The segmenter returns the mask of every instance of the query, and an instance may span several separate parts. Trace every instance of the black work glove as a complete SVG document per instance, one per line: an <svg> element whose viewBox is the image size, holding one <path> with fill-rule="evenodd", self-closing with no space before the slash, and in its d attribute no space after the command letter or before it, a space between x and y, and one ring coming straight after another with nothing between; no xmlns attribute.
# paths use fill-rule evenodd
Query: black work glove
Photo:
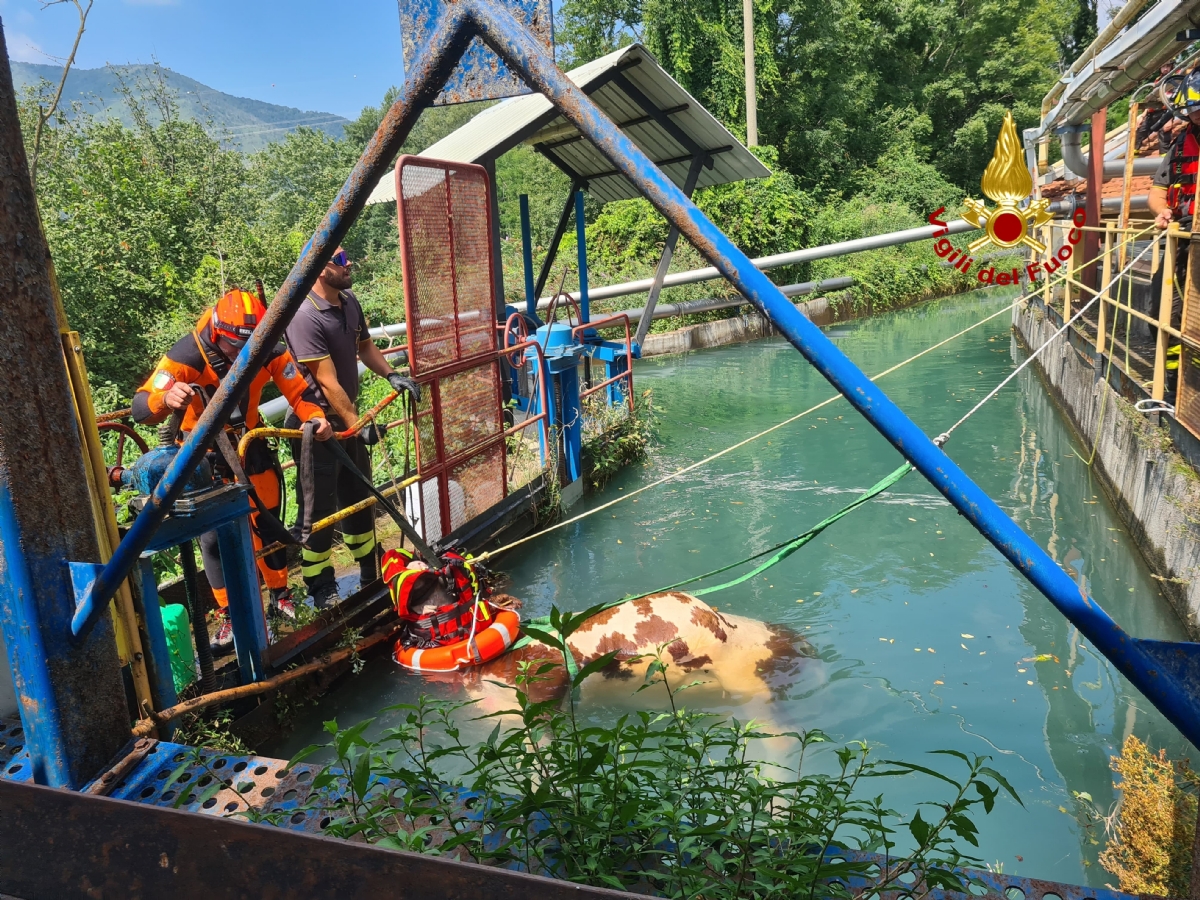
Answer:
<svg viewBox="0 0 1200 900"><path fill-rule="evenodd" d="M387 380L392 389L398 393L402 394L406 392L412 396L414 403L419 403L421 394L420 386L412 379L394 372L387 376Z"/></svg>
<svg viewBox="0 0 1200 900"><path fill-rule="evenodd" d="M379 443L383 438L386 431L386 427L375 422L370 422L360 430L360 436L365 444L369 446Z"/></svg>

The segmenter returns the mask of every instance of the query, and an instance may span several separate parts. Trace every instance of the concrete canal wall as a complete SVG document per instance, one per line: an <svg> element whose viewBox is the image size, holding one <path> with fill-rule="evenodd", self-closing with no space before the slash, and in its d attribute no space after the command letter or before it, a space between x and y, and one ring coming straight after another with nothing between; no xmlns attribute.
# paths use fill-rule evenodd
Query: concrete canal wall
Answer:
<svg viewBox="0 0 1200 900"><path fill-rule="evenodd" d="M1145 557L1155 579L1194 639L1200 639L1200 475L1200 441L1170 417L1139 413L1133 405L1147 394L1095 353L1095 348L1070 330L1045 349L1033 365L1086 448L1096 447L1093 469ZM1013 319L1014 334L1027 351L1042 346L1062 325L1061 316L1034 297L1014 308Z"/></svg>
<svg viewBox="0 0 1200 900"><path fill-rule="evenodd" d="M686 326L667 332L648 335L642 346L642 357L679 353L754 340L771 335L774 331L768 320L752 309L747 313L715 321ZM834 305L823 297L794 304L811 321L821 325L829 324L842 319L835 315Z"/></svg>

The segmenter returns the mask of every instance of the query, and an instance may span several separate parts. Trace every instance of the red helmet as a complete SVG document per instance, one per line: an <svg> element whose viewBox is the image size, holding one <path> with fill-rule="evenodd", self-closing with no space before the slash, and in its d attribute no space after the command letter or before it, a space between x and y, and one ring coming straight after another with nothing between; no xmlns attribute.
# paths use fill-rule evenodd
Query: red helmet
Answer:
<svg viewBox="0 0 1200 900"><path fill-rule="evenodd" d="M240 348L249 338L257 325L266 314L266 308L257 296L249 292L235 288L224 295L212 309L211 326L213 337L223 337Z"/></svg>

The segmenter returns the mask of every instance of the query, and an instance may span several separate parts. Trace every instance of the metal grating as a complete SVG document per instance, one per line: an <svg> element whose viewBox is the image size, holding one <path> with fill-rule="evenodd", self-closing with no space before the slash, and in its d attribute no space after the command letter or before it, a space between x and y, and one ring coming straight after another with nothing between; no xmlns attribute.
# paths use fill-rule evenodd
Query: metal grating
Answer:
<svg viewBox="0 0 1200 900"><path fill-rule="evenodd" d="M488 175L482 167L402 156L396 166L398 216L410 363L413 373L418 376L453 362L476 358L497 351Z"/></svg>
<svg viewBox="0 0 1200 900"><path fill-rule="evenodd" d="M503 443L497 443L471 457L451 470L449 478L450 489L449 494L452 530L502 501L506 494L505 448Z"/></svg>
<svg viewBox="0 0 1200 900"><path fill-rule="evenodd" d="M33 782L33 769L28 751L25 747L24 733L19 717L14 717L0 719L0 774L6 780L21 782Z"/></svg>
<svg viewBox="0 0 1200 900"><path fill-rule="evenodd" d="M114 798L220 816L246 816L250 810L276 826L319 834L327 818L320 809L306 810L299 809L311 792L311 781L320 770L320 766L301 764L289 769L285 760L253 755L241 756L161 741L153 747L144 760L123 779L109 795ZM168 783L173 773L185 762L188 767L173 783ZM210 796L206 796L215 783L222 786Z"/></svg>
<svg viewBox="0 0 1200 900"><path fill-rule="evenodd" d="M243 756L167 742L158 742L109 794L114 798L220 817L235 817L296 831L322 834L332 821L333 811L327 805L304 809L312 793L312 783L322 766L302 763L289 768L285 760L253 755ZM985 886L985 897L997 900L1139 900L1135 896L1106 888L1095 888L962 868L961 873ZM0 759L8 765L0 776L6 780L33 781L19 718L0 719ZM444 820L426 815L397 824L407 832L423 830L427 847L436 848L455 835L440 826ZM474 792L450 788L451 802L473 821L483 817ZM831 847L825 855L879 863L883 858L874 854ZM903 900L916 892L917 884L883 894L883 900ZM385 791L407 789L386 779L374 779L374 786ZM862 893L868 883L857 879L847 886L854 895ZM933 892L940 897L974 899L972 895ZM186 762L186 768L173 784L168 784L172 774ZM201 800L214 783L222 784L216 794ZM186 791L183 802L179 802L179 793ZM462 858L457 851L449 851L453 857Z"/></svg>
<svg viewBox="0 0 1200 900"><path fill-rule="evenodd" d="M437 395L442 426L442 449L446 460L454 460L484 441L503 432L503 421L500 408L499 366L493 362L447 376L439 380Z"/></svg>

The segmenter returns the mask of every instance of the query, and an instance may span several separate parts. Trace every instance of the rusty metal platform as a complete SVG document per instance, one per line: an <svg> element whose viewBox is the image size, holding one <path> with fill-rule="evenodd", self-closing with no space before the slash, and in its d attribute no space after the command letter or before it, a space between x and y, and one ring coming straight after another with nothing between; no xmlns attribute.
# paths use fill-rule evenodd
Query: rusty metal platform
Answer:
<svg viewBox="0 0 1200 900"><path fill-rule="evenodd" d="M301 763L289 768L285 760L255 755L238 755L169 742L154 742L145 756L106 793L109 797L153 806L270 825L292 831L321 835L332 820L332 810L323 807L305 808L312 791L312 782L321 769L320 765ZM962 874L988 887L986 892L968 895L1003 900L1141 900L1136 895L1110 890L964 868ZM29 783L33 780L19 719L0 719L0 761L4 765L0 780ZM880 865L884 861L881 855L839 849L829 852L829 856ZM906 900L903 890L886 894L886 900ZM429 843L436 845L447 835L433 833ZM934 891L935 897L969 896ZM850 885L857 893L869 886L865 883ZM411 827L427 827L430 823L417 820ZM463 791L463 802L469 806L470 792ZM184 771L172 781L172 775L185 763ZM221 783L214 793L212 785Z"/></svg>

